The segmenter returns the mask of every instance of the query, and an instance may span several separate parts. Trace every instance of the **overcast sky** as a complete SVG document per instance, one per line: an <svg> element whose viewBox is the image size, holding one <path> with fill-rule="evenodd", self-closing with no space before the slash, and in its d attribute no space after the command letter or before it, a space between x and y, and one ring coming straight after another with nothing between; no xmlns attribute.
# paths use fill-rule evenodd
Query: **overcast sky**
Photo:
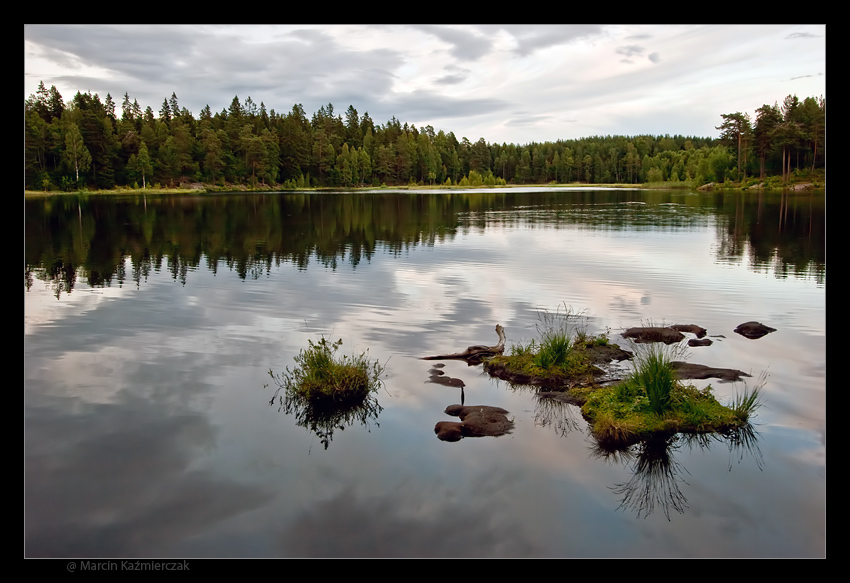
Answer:
<svg viewBox="0 0 850 583"><path fill-rule="evenodd" d="M333 104L335 113L344 115L349 105L383 125L394 115L400 122L452 132L459 138L520 144L601 135L676 134L716 138L721 114L739 111L752 115L761 104L781 102L786 95L826 97L826 25L329 25L242 26L222 25L25 25L25 99L36 91L39 81L56 86L67 104L78 91L111 95L119 108L125 94L158 112L164 99L176 93L179 104L197 116L207 103L214 113L227 108L236 95L243 104L247 97L279 113L289 112L296 103L302 104L309 119L321 105Z"/></svg>

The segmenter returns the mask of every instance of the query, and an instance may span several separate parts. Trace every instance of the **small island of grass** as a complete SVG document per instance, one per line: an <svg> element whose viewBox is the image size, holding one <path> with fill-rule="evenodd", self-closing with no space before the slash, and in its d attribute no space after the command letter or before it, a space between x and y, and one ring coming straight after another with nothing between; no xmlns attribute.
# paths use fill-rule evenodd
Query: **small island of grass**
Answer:
<svg viewBox="0 0 850 583"><path fill-rule="evenodd" d="M299 366L291 370L287 367L284 373L277 375L270 369L269 374L275 380L279 391L282 387L289 396L300 398L314 406L333 407L355 406L361 403L381 386L380 376L385 368L377 361L370 361L365 352L357 356L344 356L337 358L335 354L342 343L342 339L332 343L323 337L317 342L308 339L309 348L301 351L294 359Z"/></svg>
<svg viewBox="0 0 850 583"><path fill-rule="evenodd" d="M583 330L575 330L571 322L575 318L568 313L564 316L543 315L543 325L538 327L541 339L513 346L509 355L498 355L484 362L484 369L491 375L515 384L526 384L561 392L564 400L581 407L582 414L590 424L593 435L601 444L615 448L627 446L649 438L680 433L723 433L745 427L759 405L761 382L753 390L746 390L728 405L723 405L716 399L710 386L700 390L678 378L675 364L683 351L679 345L665 345L660 343L634 344L634 352L628 352L611 343L606 335L590 336ZM623 378L605 385L597 381L606 373L601 367L612 360L633 359L635 371Z"/></svg>
<svg viewBox="0 0 850 583"><path fill-rule="evenodd" d="M341 430L357 422L368 427L371 421L377 424L378 416L382 409L374 395L383 384L380 378L385 368L377 361L370 360L365 352L355 356L336 357L336 353L343 341L330 342L323 337L317 342L309 341L309 348L303 349L294 359L298 365L291 370L287 367L284 373L278 375L269 369L269 374L278 387L268 404L274 405L276 400L285 414L294 414L297 424L314 432L327 450L336 429ZM286 396L278 395L282 389Z"/></svg>
<svg viewBox="0 0 850 583"><path fill-rule="evenodd" d="M342 344L342 338L333 343L322 337L318 342L308 341L310 348L301 351L294 359L298 366L291 370L287 367L285 372L278 376L270 369L269 374L278 386L278 390L282 388L286 390L287 394L301 398L315 406L344 406L357 405L381 386L380 378L385 368L377 361L371 362L365 352L357 356L343 356L339 359L335 355L337 350Z"/></svg>

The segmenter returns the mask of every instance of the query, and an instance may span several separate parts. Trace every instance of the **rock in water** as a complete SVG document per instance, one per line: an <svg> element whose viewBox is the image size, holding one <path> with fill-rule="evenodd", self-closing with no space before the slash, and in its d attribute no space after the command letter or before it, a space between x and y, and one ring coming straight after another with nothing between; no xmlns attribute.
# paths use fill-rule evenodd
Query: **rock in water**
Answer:
<svg viewBox="0 0 850 583"><path fill-rule="evenodd" d="M741 324L733 331L749 339L758 339L777 330L755 321L749 321Z"/></svg>

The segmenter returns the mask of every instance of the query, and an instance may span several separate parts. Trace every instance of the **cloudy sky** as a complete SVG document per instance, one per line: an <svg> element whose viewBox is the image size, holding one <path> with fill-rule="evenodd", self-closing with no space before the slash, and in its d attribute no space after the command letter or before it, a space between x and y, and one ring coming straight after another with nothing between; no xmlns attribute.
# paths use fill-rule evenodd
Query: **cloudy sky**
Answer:
<svg viewBox="0 0 850 583"><path fill-rule="evenodd" d="M600 135L673 134L716 137L721 113L753 113L761 104L779 102L788 94L804 97L826 95L826 25L332 25L239 26L223 25L25 25L25 98L36 92L39 81L56 86L67 104L77 91L111 95L120 108L124 93L157 113L164 99L176 93L179 104L197 115L206 104L215 112L228 108L234 96L264 103L267 109L286 114L296 102L302 104L309 118L321 106L332 103L336 114L344 114L350 104L380 125L393 117L421 128L427 125L475 141L524 143Z"/></svg>

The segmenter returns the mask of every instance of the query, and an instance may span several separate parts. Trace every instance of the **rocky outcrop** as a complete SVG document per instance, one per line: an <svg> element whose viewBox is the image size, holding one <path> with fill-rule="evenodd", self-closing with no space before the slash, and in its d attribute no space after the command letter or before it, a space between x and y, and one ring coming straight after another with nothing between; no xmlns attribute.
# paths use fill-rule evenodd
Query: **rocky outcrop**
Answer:
<svg viewBox="0 0 850 583"><path fill-rule="evenodd" d="M465 387L465 383L459 378L447 377L442 369L444 366L441 362L433 366L429 371L429 382L445 386L462 388Z"/></svg>
<svg viewBox="0 0 850 583"><path fill-rule="evenodd" d="M758 339L777 330L755 321L749 321L741 324L733 331L749 339Z"/></svg>

